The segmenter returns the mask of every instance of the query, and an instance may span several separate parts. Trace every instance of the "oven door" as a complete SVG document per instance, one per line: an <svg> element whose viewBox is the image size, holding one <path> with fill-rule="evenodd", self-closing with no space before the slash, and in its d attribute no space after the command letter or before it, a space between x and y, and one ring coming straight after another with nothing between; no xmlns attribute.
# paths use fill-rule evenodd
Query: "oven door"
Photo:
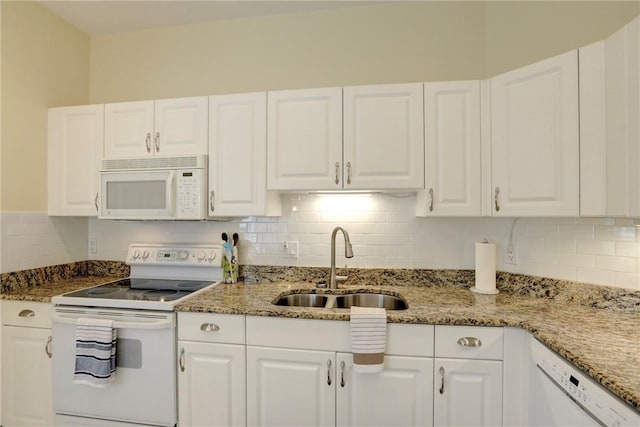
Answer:
<svg viewBox="0 0 640 427"><path fill-rule="evenodd" d="M176 174L174 170L159 170L153 171L101 172L101 208L99 212L99 218L116 219L172 219L175 215L175 182Z"/></svg>
<svg viewBox="0 0 640 427"><path fill-rule="evenodd" d="M71 415L159 426L175 426L177 419L176 390L175 313L137 310L121 310L56 306L53 313L53 373L54 407L57 414ZM116 365L115 379L102 388L73 383L75 363L75 333L77 318L91 318L112 319L117 332Z"/></svg>

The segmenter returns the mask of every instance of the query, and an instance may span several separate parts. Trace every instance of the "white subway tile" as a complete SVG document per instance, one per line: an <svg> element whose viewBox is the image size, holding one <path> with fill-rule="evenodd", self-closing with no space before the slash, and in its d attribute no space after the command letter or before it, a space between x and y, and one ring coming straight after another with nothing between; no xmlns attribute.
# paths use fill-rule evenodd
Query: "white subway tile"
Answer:
<svg viewBox="0 0 640 427"><path fill-rule="evenodd" d="M576 276L576 268L572 266L568 266L555 264L544 264L542 268L542 275L546 277L565 280L575 280Z"/></svg>
<svg viewBox="0 0 640 427"><path fill-rule="evenodd" d="M596 256L596 268L604 270L632 273L637 273L637 259L630 257L602 256Z"/></svg>
<svg viewBox="0 0 640 427"><path fill-rule="evenodd" d="M570 225L560 224L559 227L559 233L558 237L561 239L594 239L594 226L590 225L582 224L574 224Z"/></svg>
<svg viewBox="0 0 640 427"><path fill-rule="evenodd" d="M591 254L579 254L559 253L559 265L565 265L586 268L594 268L595 264L595 256Z"/></svg>
<svg viewBox="0 0 640 427"><path fill-rule="evenodd" d="M640 243L636 242L623 242L619 241L615 243L615 255L619 256L628 257L633 257L640 258Z"/></svg>
<svg viewBox="0 0 640 427"><path fill-rule="evenodd" d="M635 227L627 226L595 226L595 239L598 240L625 241L634 241L636 237L636 232Z"/></svg>
<svg viewBox="0 0 640 427"><path fill-rule="evenodd" d="M615 282L615 277L616 273L611 271L599 270L595 269L583 268L577 268L576 273L576 280L580 282L602 285L612 286Z"/></svg>
<svg viewBox="0 0 640 427"><path fill-rule="evenodd" d="M559 233L559 225L555 224L540 223L540 224L533 223L527 225L527 235L532 236L542 237L549 238L557 238Z"/></svg>
<svg viewBox="0 0 640 427"><path fill-rule="evenodd" d="M613 285L617 287L629 289L640 290L640 274L634 273L629 273L615 272L615 281Z"/></svg>
<svg viewBox="0 0 640 427"><path fill-rule="evenodd" d="M590 240L577 240L577 252L584 254L609 255L616 255L616 243L612 241ZM621 244L623 242L616 242Z"/></svg>

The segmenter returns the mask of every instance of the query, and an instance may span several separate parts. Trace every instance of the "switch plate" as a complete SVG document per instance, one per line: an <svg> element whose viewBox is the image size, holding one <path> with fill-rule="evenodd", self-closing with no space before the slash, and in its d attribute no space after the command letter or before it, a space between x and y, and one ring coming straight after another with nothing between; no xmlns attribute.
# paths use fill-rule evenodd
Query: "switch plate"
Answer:
<svg viewBox="0 0 640 427"><path fill-rule="evenodd" d="M89 253L92 254L97 254L97 239L95 238L90 238L89 241Z"/></svg>

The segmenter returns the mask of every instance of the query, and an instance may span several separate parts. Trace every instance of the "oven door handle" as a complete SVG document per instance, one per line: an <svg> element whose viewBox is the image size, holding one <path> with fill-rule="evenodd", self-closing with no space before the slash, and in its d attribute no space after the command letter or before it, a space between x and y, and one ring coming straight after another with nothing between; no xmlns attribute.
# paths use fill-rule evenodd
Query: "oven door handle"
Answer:
<svg viewBox="0 0 640 427"><path fill-rule="evenodd" d="M126 321L114 320L113 325L114 329L130 329L151 330L168 329L173 327L173 321L170 317L169 319L161 319L151 320L147 319L140 321ZM76 325L78 317L66 317L53 313L53 322L58 323ZM91 317L90 315L85 317Z"/></svg>

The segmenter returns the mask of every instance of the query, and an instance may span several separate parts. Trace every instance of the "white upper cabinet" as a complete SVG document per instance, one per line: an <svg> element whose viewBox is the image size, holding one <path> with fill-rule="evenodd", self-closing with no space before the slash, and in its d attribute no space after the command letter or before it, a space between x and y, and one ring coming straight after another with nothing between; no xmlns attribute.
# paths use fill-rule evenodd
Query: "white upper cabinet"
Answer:
<svg viewBox="0 0 640 427"><path fill-rule="evenodd" d="M292 90L268 92L267 159L267 189L272 190L334 190L342 188L342 88L324 88L320 89Z"/></svg>
<svg viewBox="0 0 640 427"><path fill-rule="evenodd" d="M48 214L58 216L97 216L98 208L97 203L99 187L99 178L98 174L100 153L103 145L104 117L104 105L87 105L83 106L53 108L48 111Z"/></svg>
<svg viewBox="0 0 640 427"><path fill-rule="evenodd" d="M425 147L425 189L419 192L415 215L424 216L480 216L482 207L481 180L481 170L480 81L455 81L427 83L424 86Z"/></svg>
<svg viewBox="0 0 640 427"><path fill-rule="evenodd" d="M209 216L268 215L280 215L279 194L267 194L266 187L266 122L267 118L266 103L266 92L254 93L213 96L209 98L209 187L210 195Z"/></svg>
<svg viewBox="0 0 640 427"><path fill-rule="evenodd" d="M424 145L422 84L386 85L268 92L267 187L271 190L412 190L424 188Z"/></svg>
<svg viewBox="0 0 640 427"><path fill-rule="evenodd" d="M501 216L579 216L579 142L578 91L578 62L577 51L571 51L503 74L491 79L491 91L492 205L492 215Z"/></svg>
<svg viewBox="0 0 640 427"><path fill-rule="evenodd" d="M208 110L208 97L192 97L149 101L128 102L105 104L105 139L103 157L110 158L187 155L198 154L207 154Z"/></svg>
<svg viewBox="0 0 640 427"><path fill-rule="evenodd" d="M424 138L423 111L423 85L419 83L386 85L344 87L344 160L343 171L344 189L355 190L375 189L386 190L405 189L412 190L424 188Z"/></svg>
<svg viewBox="0 0 640 427"><path fill-rule="evenodd" d="M580 49L580 88L581 142L580 146L581 166L581 199L580 216L640 217L640 174L638 166L640 157L640 18L636 18L606 39Z"/></svg>

